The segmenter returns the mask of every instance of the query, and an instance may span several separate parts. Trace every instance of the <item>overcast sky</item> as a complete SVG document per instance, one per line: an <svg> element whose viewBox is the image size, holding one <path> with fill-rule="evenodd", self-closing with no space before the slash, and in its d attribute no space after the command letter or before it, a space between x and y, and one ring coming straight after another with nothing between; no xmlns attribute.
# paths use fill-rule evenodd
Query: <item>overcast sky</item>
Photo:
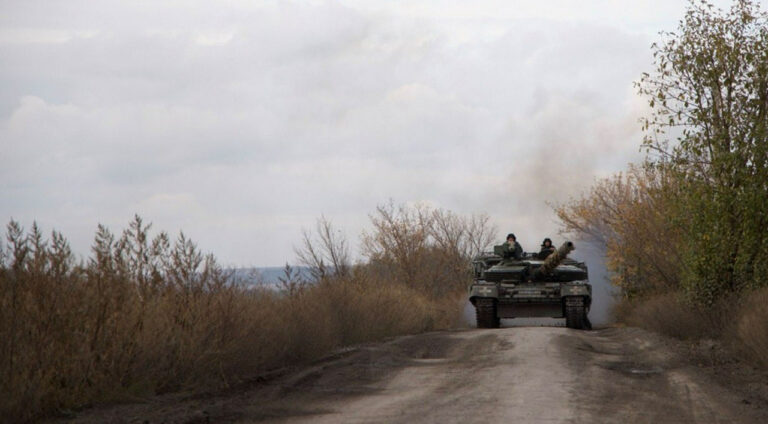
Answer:
<svg viewBox="0 0 768 424"><path fill-rule="evenodd" d="M158 229L186 233L226 265L279 265L291 260L301 232L323 213L346 232L354 246L377 204L422 202L461 213L486 212L503 234L514 230L525 248L533 250L544 236L556 236L557 222L546 202L561 202L586 190L596 178L609 175L641 157L639 117L646 112L631 83L651 67L650 45L660 30L673 30L686 9L684 1L306 1L13 1L1 0L0 19L0 220L16 219L28 228L35 219L47 232L54 228L66 234L77 253L86 255L98 222L119 232L137 212Z"/></svg>

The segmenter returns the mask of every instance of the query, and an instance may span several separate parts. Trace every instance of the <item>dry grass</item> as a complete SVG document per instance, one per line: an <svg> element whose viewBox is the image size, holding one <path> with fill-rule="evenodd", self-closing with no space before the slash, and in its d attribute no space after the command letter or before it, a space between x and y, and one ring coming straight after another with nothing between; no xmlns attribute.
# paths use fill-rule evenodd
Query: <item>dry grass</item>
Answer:
<svg viewBox="0 0 768 424"><path fill-rule="evenodd" d="M756 290L747 294L736 323L736 335L737 345L741 353L755 363L768 370L768 288Z"/></svg>
<svg viewBox="0 0 768 424"><path fill-rule="evenodd" d="M674 294L657 295L639 300L631 301L625 300L617 304L614 308L614 314L616 321L630 325L644 328L681 339L696 338L701 338L706 330L700 320L700 316L697 311L681 301L679 297Z"/></svg>
<svg viewBox="0 0 768 424"><path fill-rule="evenodd" d="M730 354L756 366L768 369L768 293L768 288L745 292L738 296L733 295L719 301L710 307L700 307L684 301L682 295L670 293L646 297L631 302L626 300L618 303L614 308L614 318L618 322L643 328L683 340L697 341L703 339L717 340L729 350Z"/></svg>
<svg viewBox="0 0 768 424"><path fill-rule="evenodd" d="M614 309L614 316L617 321L631 325L641 327L680 339L720 338L731 330L730 323L733 319L739 301L736 295L722 300L710 307L698 306L685 301L685 296L672 292L645 297L631 301L626 300L618 303Z"/></svg>
<svg viewBox="0 0 768 424"><path fill-rule="evenodd" d="M347 275L322 280L288 294L265 289L248 290L232 284L211 256L204 256L183 236L171 244L163 233L150 242L139 218L118 240L102 228L97 235L92 258L85 264L76 264L64 238L57 234L46 242L35 228L27 235L13 222L9 227L7 245L0 259L0 393L0 414L5 421L22 422L95 403L126 400L169 391L223 388L270 370L316 358L340 346L381 339L389 336L452 327L459 321L461 292L452 291L437 298L407 285L375 274L365 266L353 267Z"/></svg>

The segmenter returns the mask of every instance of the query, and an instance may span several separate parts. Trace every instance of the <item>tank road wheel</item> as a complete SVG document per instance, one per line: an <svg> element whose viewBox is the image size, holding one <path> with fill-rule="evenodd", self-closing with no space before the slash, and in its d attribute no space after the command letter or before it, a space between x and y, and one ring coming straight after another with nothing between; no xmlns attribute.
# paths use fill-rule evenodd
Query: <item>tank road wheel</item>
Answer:
<svg viewBox="0 0 768 424"><path fill-rule="evenodd" d="M484 298L480 298L475 301L477 328L498 328L500 324L500 320L497 316L497 308L495 299Z"/></svg>
<svg viewBox="0 0 768 424"><path fill-rule="evenodd" d="M587 317L586 307L583 297L570 297L565 300L565 307L566 325L568 328L579 329L590 329L591 326Z"/></svg>

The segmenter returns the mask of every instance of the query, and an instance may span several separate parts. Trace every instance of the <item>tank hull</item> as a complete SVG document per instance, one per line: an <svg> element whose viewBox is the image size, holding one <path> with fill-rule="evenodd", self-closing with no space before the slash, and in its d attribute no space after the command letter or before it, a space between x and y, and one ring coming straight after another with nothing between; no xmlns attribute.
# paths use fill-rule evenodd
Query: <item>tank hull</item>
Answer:
<svg viewBox="0 0 768 424"><path fill-rule="evenodd" d="M587 313L591 300L591 286L586 282L570 283L563 283L555 282L536 284L524 284L520 285L491 283L480 281L470 287L470 300L474 305L477 299L492 299L496 305L496 317L505 319L538 317L557 318L566 318L566 300L573 297L579 297L584 299L585 307Z"/></svg>

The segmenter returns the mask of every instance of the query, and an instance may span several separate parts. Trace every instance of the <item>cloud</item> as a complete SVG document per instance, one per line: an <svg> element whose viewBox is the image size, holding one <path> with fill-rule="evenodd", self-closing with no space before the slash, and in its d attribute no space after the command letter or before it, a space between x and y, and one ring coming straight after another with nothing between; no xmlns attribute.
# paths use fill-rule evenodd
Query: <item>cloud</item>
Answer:
<svg viewBox="0 0 768 424"><path fill-rule="evenodd" d="M158 229L183 230L227 263L274 265L293 259L291 246L322 212L342 226L354 242L377 203L422 201L461 212L488 212L504 231L511 227L530 246L557 229L545 201L562 201L638 157L639 134L636 120L643 112L631 84L650 64L648 27L662 29L653 8L596 1L590 7L561 3L508 2L288 2L166 3L98 2L41 3L32 0L2 5L0 43L0 187L0 216L60 229L72 239L75 250L86 254L97 221L120 228L138 211Z"/></svg>
<svg viewBox="0 0 768 424"><path fill-rule="evenodd" d="M82 30L74 31L69 31L53 29L27 28L4 28L0 30L0 44L33 44L54 43L52 44L66 43L78 39L85 39L93 37L97 35L97 31Z"/></svg>

